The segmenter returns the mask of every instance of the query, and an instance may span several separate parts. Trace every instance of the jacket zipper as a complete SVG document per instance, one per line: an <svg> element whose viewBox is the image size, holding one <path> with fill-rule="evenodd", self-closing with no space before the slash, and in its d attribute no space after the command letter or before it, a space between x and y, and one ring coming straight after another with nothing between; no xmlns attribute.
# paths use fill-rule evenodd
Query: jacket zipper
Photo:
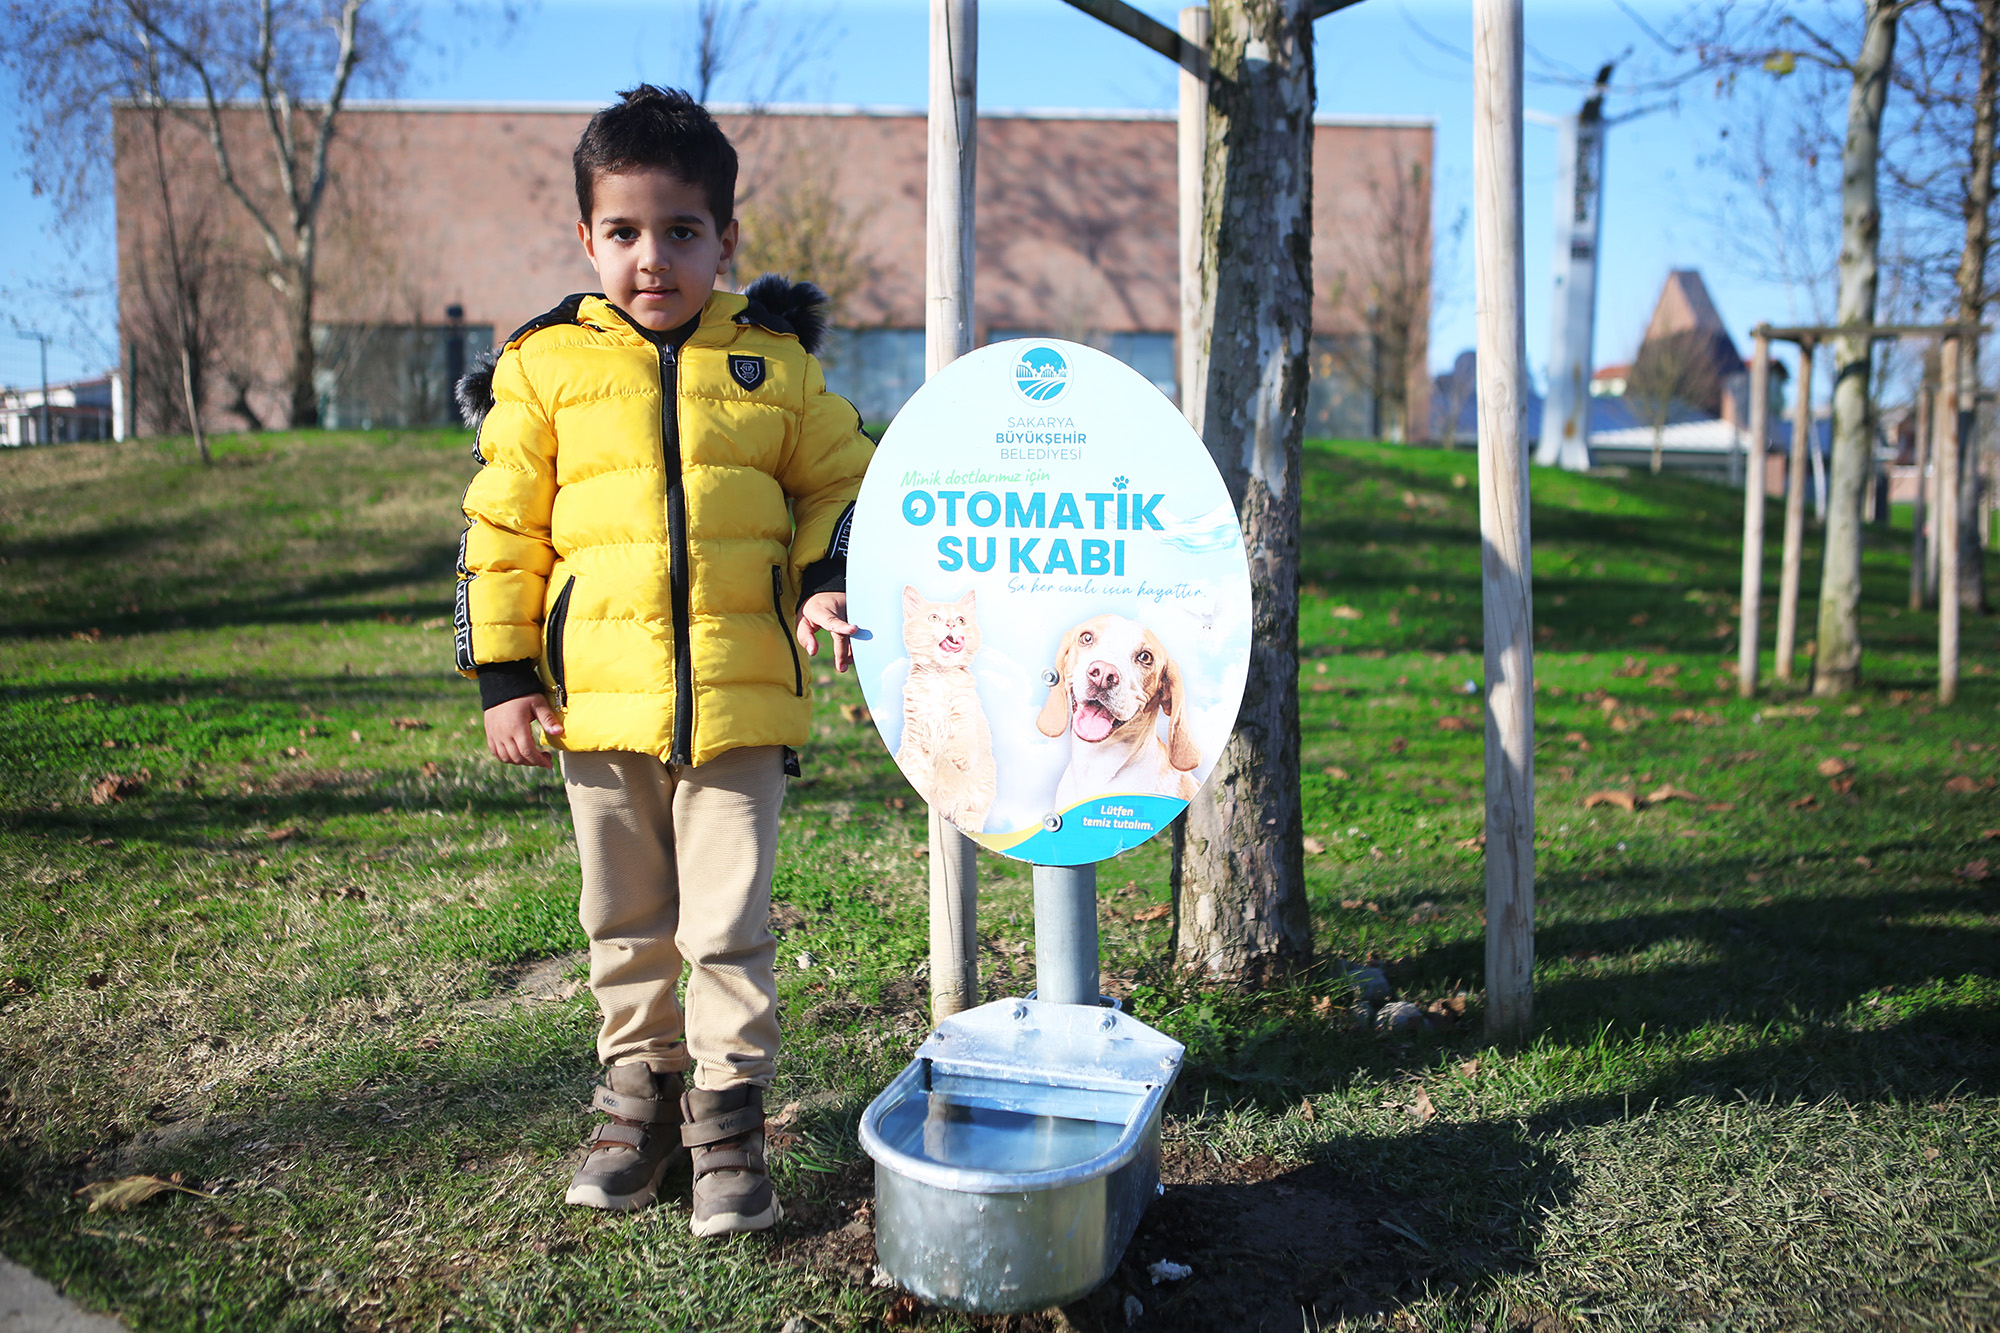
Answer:
<svg viewBox="0 0 2000 1333"><path fill-rule="evenodd" d="M666 475L666 496L670 554L670 588L674 633L676 689L673 738L668 763L679 765L691 764L694 697L692 671L688 543L686 525L686 505L678 424L678 359L673 348L663 344L658 347L662 401L662 449Z"/></svg>
<svg viewBox="0 0 2000 1333"><path fill-rule="evenodd" d="M564 656L564 632L567 614L576 579L573 575L568 578L552 607L546 624L545 659L553 683L556 689L558 706L567 707L566 670Z"/></svg>
<svg viewBox="0 0 2000 1333"><path fill-rule="evenodd" d="M781 565L774 564L771 568L774 609L779 623L779 627L790 650L795 679L795 696L803 697L803 673L796 639L791 626L787 624L783 609L783 587Z"/></svg>

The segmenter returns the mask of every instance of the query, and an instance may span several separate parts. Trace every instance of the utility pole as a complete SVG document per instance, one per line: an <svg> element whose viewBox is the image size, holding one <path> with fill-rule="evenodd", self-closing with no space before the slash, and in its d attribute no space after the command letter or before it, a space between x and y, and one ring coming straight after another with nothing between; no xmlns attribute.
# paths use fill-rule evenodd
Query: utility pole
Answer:
<svg viewBox="0 0 2000 1333"><path fill-rule="evenodd" d="M38 341L40 346L41 409L40 436L37 443L45 445L51 443L51 425L47 360L47 351L51 336L41 332L26 331L16 334L21 339Z"/></svg>
<svg viewBox="0 0 2000 1333"><path fill-rule="evenodd" d="M977 0L930 0L926 232L926 350L927 378L972 349L974 341L973 273L975 232ZM934 1023L977 1005L977 845L932 807L928 813L932 1017Z"/></svg>
<svg viewBox="0 0 2000 1333"><path fill-rule="evenodd" d="M1555 219L1554 298L1551 310L1551 349L1541 437L1534 460L1540 465L1581 472L1591 466L1588 441L1589 385L1594 341L1594 320L1605 149L1604 97L1614 65L1608 62L1599 69L1592 93L1576 116L1531 116L1539 122L1553 123L1559 134Z"/></svg>

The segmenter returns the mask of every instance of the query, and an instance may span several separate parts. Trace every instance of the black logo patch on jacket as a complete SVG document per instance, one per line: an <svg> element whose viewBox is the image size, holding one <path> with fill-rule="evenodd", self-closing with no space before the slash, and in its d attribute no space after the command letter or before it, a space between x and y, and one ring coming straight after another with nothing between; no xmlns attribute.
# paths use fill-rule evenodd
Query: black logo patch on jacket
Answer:
<svg viewBox="0 0 2000 1333"><path fill-rule="evenodd" d="M730 354L728 359L730 372L733 379L746 390L754 391L764 382L766 371L765 359L760 356Z"/></svg>

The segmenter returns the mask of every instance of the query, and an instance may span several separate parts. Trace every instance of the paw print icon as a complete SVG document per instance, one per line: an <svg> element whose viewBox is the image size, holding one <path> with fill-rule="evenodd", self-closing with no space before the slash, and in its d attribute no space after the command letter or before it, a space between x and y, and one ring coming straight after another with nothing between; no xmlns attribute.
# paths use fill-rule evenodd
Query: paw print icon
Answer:
<svg viewBox="0 0 2000 1333"><path fill-rule="evenodd" d="M1114 478L1112 483L1115 489L1121 491L1127 489L1129 482L1127 477L1121 475Z"/></svg>

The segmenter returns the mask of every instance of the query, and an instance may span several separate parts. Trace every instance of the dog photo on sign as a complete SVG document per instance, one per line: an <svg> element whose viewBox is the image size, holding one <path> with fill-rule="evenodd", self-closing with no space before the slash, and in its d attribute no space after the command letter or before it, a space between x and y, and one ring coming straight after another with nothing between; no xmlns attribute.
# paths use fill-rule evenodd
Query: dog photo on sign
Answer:
<svg viewBox="0 0 2000 1333"><path fill-rule="evenodd" d="M903 687L903 733L895 761L923 799L960 830L982 832L996 795L997 779L991 732L978 695L972 662L981 644L973 589L951 602L930 601L907 585L903 595L903 636L910 666Z"/></svg>
<svg viewBox="0 0 2000 1333"><path fill-rule="evenodd" d="M1202 757L1188 725L1189 702L1181 668L1153 630L1122 616L1106 614L1088 618L1065 633L1051 672L1050 692L1036 723L1041 733L1052 738L1070 737L1070 756L1056 787L1054 805L1059 811L1097 794L1146 792L1190 801L1200 787L1194 775Z"/></svg>

